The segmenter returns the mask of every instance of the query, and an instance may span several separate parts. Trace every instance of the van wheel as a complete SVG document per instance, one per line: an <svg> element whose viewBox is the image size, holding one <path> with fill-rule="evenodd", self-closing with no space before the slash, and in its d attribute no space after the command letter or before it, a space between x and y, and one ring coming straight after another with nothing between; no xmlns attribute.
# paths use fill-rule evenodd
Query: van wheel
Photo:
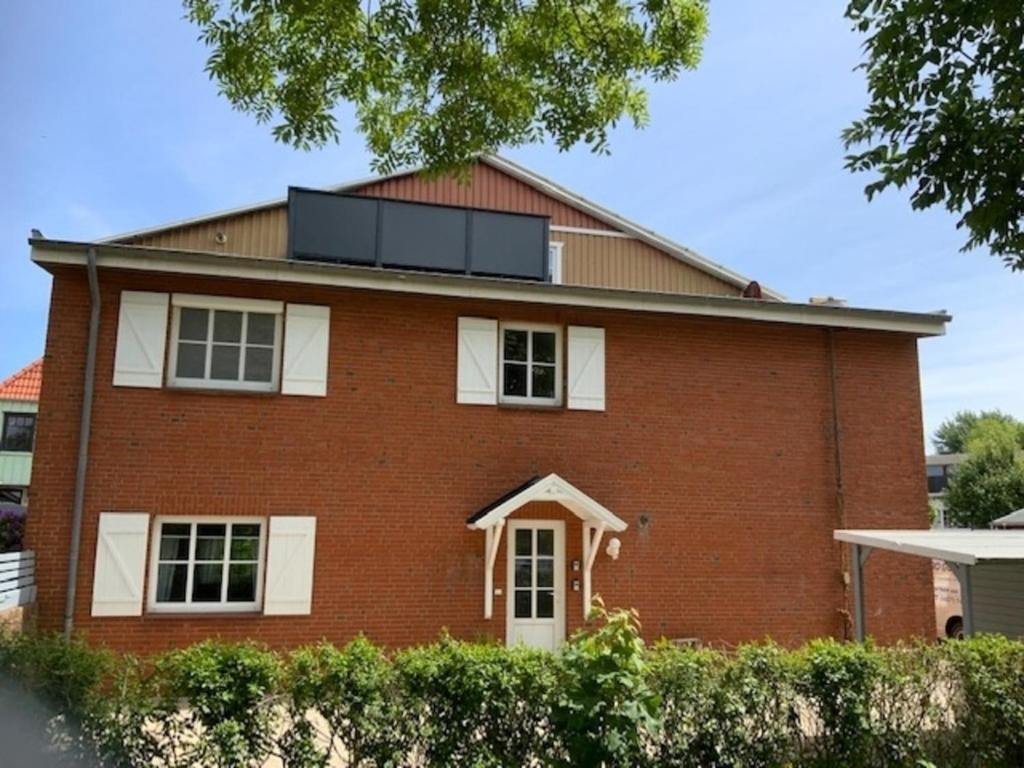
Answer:
<svg viewBox="0 0 1024 768"><path fill-rule="evenodd" d="M947 621L945 631L946 637L950 639L964 639L963 625L963 621L961 617L957 616L953 616Z"/></svg>

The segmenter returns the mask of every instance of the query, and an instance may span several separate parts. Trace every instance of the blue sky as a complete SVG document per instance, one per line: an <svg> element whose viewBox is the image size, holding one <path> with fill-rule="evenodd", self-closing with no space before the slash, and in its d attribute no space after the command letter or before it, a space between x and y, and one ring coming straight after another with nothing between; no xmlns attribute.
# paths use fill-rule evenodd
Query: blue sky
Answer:
<svg viewBox="0 0 1024 768"><path fill-rule="evenodd" d="M985 252L958 253L963 237L945 211L912 212L900 193L888 193L869 205L860 191L867 179L844 171L839 132L865 105L858 39L841 17L843 2L796 0L785 4L737 0L712 3L711 32L700 69L652 90L650 127L638 132L624 126L614 133L611 157L596 157L583 148L562 154L545 145L507 153L509 157L798 300L828 294L847 298L853 305L927 311L945 307L956 317L946 337L921 341L925 425L929 431L958 408L1000 408L1024 418L1024 275L1011 273ZM42 353L50 276L30 264L25 239L33 226L52 237L89 239L281 196L288 184L320 186L367 175L370 167L360 136L347 132L340 145L305 154L274 143L267 128L231 110L202 72L206 54L174 0L158 2L38 0L0 4L0 259L4 300L0 314L0 376L14 370Z"/></svg>

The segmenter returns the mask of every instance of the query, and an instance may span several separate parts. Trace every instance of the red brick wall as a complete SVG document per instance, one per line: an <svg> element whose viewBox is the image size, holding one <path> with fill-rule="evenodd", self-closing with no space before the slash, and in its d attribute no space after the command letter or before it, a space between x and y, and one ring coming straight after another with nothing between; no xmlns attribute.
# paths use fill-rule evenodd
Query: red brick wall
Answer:
<svg viewBox="0 0 1024 768"><path fill-rule="evenodd" d="M593 588L611 604L638 608L647 637L696 636L709 643L729 644L770 635L785 643L844 632L844 588L834 527L923 527L927 524L916 341L896 334L835 331L845 508L841 524L836 492L827 330L735 321L513 304L100 271L103 304L76 627L112 646L146 652L211 636L259 638L276 645L349 638L361 632L388 645L432 640L443 626L459 637L504 636L504 597L495 597L495 619L483 620L483 533L466 529L465 517L534 474L558 473L629 522L618 561L598 556ZM311 617L209 616L93 619L89 616L97 518L101 511L140 511L155 514L315 514L319 519ZM332 305L329 397L315 398L116 388L111 387L119 292L124 289L239 295ZM456 319L461 315L606 327L607 411L602 413L455 405ZM28 535L40 558L39 624L56 630L61 622L88 313L88 292L82 270L61 272L54 281ZM922 560L876 557L868 567L869 629L884 639L928 631L933 621L929 564ZM571 514L534 505L519 516L561 515L566 521L567 563L580 556L581 528ZM567 626L571 633L581 622L580 593L567 592ZM504 546L495 567L495 586L505 587Z"/></svg>

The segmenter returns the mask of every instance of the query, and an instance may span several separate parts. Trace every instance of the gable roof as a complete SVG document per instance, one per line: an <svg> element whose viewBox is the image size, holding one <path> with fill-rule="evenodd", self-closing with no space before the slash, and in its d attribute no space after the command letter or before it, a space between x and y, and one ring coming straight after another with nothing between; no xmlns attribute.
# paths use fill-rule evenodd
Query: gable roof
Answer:
<svg viewBox="0 0 1024 768"><path fill-rule="evenodd" d="M479 157L478 163L503 174L548 197L581 216L584 223L594 228L606 228L623 233L649 245L682 263L716 278L741 290L751 282L751 278L742 275L609 210L539 174L500 156L488 155ZM97 242L127 244L138 242L140 238L231 217L287 206L287 198L279 198L270 201L214 213L130 232L103 239ZM390 183L419 173L422 168L414 168L387 175L367 178L328 187L328 191L337 192L386 191ZM785 301L784 295L762 285L762 293L767 298Z"/></svg>
<svg viewBox="0 0 1024 768"><path fill-rule="evenodd" d="M0 382L0 400L20 400L38 402L40 395L42 379L43 359L40 358Z"/></svg>

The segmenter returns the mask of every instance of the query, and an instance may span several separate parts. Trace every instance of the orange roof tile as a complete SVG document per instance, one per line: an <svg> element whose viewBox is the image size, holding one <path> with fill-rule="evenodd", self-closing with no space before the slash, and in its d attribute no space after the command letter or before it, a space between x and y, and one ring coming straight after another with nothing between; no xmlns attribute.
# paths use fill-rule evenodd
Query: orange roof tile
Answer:
<svg viewBox="0 0 1024 768"><path fill-rule="evenodd" d="M7 378L0 383L0 400L17 400L38 401L40 397L43 367L43 359L40 358Z"/></svg>

